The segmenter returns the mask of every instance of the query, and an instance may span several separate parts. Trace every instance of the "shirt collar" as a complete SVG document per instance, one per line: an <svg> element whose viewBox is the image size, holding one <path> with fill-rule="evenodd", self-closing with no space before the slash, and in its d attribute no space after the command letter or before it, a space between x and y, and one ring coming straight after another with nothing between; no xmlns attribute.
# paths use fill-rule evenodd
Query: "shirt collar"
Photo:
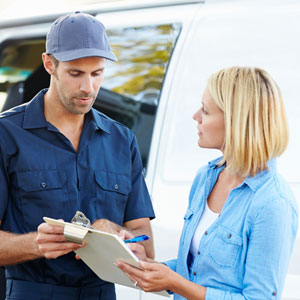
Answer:
<svg viewBox="0 0 300 300"><path fill-rule="evenodd" d="M209 168L212 169L217 168L219 167L218 163L222 160L223 156L222 156L220 157L219 157L215 159L208 162Z"/></svg>
<svg viewBox="0 0 300 300"><path fill-rule="evenodd" d="M243 183L249 186L250 189L255 192L255 191L259 189L262 184L272 175L272 173L276 172L276 159L273 159L268 162L267 167L268 165L268 169L261 172L260 172L255 176L254 177L249 175L244 181ZM218 164L221 160L224 157L220 157L218 158L213 160L208 163L210 169L224 168L224 164L223 166L218 166Z"/></svg>
<svg viewBox="0 0 300 300"><path fill-rule="evenodd" d="M249 176L245 179L244 183L248 185L252 191L256 191L261 187L263 183L269 179L274 172L276 172L276 159L273 159L269 161L267 165L268 167L268 169L258 173L253 177L254 176Z"/></svg>
<svg viewBox="0 0 300 300"><path fill-rule="evenodd" d="M92 108L90 112L88 113L90 113L93 120L96 124L97 128L100 129L105 132L109 134L110 134L110 129L109 131L108 125L106 120L106 116L104 117L101 113L96 110Z"/></svg>
<svg viewBox="0 0 300 300"><path fill-rule="evenodd" d="M24 115L23 128L26 129L38 128L47 127L47 122L44 115L44 96L48 90L49 89L44 89L38 93L28 104L26 107Z"/></svg>
<svg viewBox="0 0 300 300"><path fill-rule="evenodd" d="M23 125L23 128L26 129L40 128L47 127L47 122L44 115L44 95L47 93L48 89L44 89L38 93L28 104L25 110ZM95 123L97 129L100 129L109 134L111 133L106 123L106 119L99 112L92 108L88 114L91 119L91 121Z"/></svg>

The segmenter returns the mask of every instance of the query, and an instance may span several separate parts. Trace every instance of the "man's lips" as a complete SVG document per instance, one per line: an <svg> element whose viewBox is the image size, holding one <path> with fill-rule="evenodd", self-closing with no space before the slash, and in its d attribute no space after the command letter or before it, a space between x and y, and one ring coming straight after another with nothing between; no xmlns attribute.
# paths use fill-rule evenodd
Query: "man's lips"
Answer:
<svg viewBox="0 0 300 300"><path fill-rule="evenodd" d="M84 104L89 104L91 102L92 98L90 97L77 97L76 99L79 103Z"/></svg>

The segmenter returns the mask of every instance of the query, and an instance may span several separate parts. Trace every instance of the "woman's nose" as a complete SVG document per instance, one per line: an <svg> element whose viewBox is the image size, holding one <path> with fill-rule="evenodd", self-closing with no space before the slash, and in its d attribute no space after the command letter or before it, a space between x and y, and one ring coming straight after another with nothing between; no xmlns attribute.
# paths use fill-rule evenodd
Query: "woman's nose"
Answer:
<svg viewBox="0 0 300 300"><path fill-rule="evenodd" d="M195 121L200 122L202 121L202 116L201 109L199 109L195 114L194 112L193 118Z"/></svg>

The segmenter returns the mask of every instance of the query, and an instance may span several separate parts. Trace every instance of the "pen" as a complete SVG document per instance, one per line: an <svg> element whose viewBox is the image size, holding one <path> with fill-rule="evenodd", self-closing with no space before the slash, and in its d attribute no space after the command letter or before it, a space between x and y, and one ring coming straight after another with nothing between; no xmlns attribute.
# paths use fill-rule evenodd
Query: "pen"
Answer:
<svg viewBox="0 0 300 300"><path fill-rule="evenodd" d="M137 236L131 239L124 240L125 243L132 243L141 242L149 239L149 236L145 235L139 235L141 236Z"/></svg>

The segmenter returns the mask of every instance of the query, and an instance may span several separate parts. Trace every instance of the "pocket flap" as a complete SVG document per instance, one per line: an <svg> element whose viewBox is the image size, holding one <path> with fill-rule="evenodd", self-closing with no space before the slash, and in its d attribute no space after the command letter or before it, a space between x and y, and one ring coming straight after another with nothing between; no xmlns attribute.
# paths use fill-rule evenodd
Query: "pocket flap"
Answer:
<svg viewBox="0 0 300 300"><path fill-rule="evenodd" d="M221 237L226 243L233 244L240 246L243 244L242 239L239 235L234 232L229 228L222 226L222 228L219 232L219 234Z"/></svg>
<svg viewBox="0 0 300 300"><path fill-rule="evenodd" d="M185 221L186 220L190 218L194 213L194 211L192 211L192 210L188 208L184 216Z"/></svg>
<svg viewBox="0 0 300 300"><path fill-rule="evenodd" d="M30 192L42 190L57 189L61 188L66 184L67 179L63 171L53 170L36 170L32 171L27 171L21 172L17 174L17 178L18 184L21 189L26 192Z"/></svg>
<svg viewBox="0 0 300 300"><path fill-rule="evenodd" d="M105 190L117 192L126 195L128 195L131 189L131 186L129 176L124 174L119 174L102 171L97 170L96 169L95 174L96 181L101 188Z"/></svg>

